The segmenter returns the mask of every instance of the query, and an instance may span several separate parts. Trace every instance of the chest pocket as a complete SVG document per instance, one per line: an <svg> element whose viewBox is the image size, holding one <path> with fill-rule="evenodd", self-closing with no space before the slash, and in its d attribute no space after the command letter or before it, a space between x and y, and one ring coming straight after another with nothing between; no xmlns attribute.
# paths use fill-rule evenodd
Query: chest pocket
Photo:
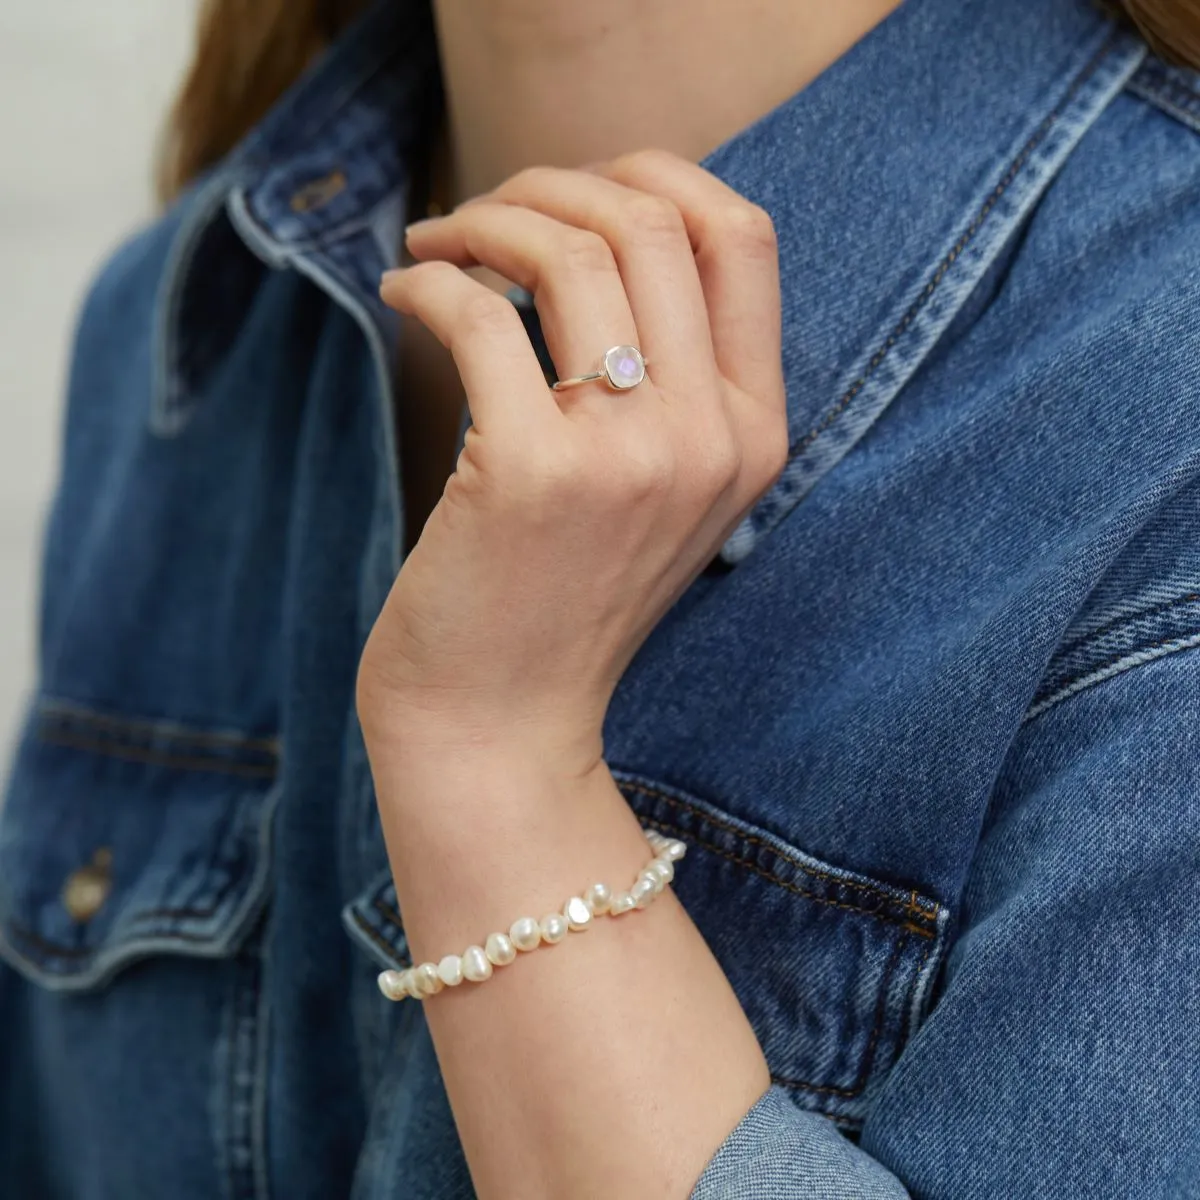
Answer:
<svg viewBox="0 0 1200 1200"><path fill-rule="evenodd" d="M233 954L244 941L267 901L269 857L267 847L278 753L275 741L100 712L45 697L34 705L13 765L5 807L0 816L0 955L30 980L47 989L71 993L96 989L135 961L155 954L216 958Z"/></svg>
<svg viewBox="0 0 1200 1200"><path fill-rule="evenodd" d="M728 976L759 1038L775 1082L785 1085L805 1108L824 1114L848 1132L860 1127L873 1095L921 1018L945 940L948 911L930 897L822 863L771 834L685 792L628 770L612 769L618 785L643 824L685 841L689 849L671 884ZM390 873L385 870L343 914L349 934L382 966L409 966L406 941Z"/></svg>

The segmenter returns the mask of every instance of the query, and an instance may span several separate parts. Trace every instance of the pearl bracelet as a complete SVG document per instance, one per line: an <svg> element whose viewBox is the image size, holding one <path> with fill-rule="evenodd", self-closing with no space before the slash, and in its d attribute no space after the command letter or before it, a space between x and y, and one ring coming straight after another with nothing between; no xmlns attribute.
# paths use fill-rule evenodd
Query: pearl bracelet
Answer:
<svg viewBox="0 0 1200 1200"><path fill-rule="evenodd" d="M470 945L461 955L449 954L436 963L428 962L402 970L384 970L378 977L378 986L385 997L396 1002L407 997L424 999L465 981L482 982L492 976L494 968L512 963L520 952L530 952L544 944L553 945L563 941L567 933L587 930L597 915L618 916L633 910L646 908L674 878L674 863L683 857L687 849L683 842L665 837L654 829L642 830L656 854L627 891L613 893L606 883L593 884L582 894L568 898L561 911L548 914L539 921L531 917L521 917L512 924L507 934L495 931L487 936L483 945Z"/></svg>

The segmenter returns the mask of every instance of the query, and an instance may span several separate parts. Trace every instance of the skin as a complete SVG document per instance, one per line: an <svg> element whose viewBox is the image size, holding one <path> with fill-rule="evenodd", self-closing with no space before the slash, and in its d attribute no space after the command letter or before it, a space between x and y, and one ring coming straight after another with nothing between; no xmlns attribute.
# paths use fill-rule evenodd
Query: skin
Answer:
<svg viewBox="0 0 1200 1200"><path fill-rule="evenodd" d="M385 275L381 295L449 354L473 417L465 445L378 618L360 664L357 701L413 961L436 961L527 915L540 918L596 880L627 888L651 854L604 761L602 722L615 685L644 639L784 466L787 444L777 252L770 217L693 164L699 156L810 80L894 5L773 1L747 6L690 0L685 21L675 0L601 0L588 6L531 0L446 0L438 6L456 184L473 198L447 217L411 228L407 246L417 265ZM483 985L466 983L423 1002L475 1189L481 1197L687 1197L708 1159L770 1082L756 1038L718 963L669 888L649 906L518 958ZM517 313L489 281L514 280L533 290L550 351L565 374L590 370L605 346L632 341L651 361L648 380L624 395L593 382L558 394L547 388ZM633 62L614 66L601 50L632 47Z"/></svg>

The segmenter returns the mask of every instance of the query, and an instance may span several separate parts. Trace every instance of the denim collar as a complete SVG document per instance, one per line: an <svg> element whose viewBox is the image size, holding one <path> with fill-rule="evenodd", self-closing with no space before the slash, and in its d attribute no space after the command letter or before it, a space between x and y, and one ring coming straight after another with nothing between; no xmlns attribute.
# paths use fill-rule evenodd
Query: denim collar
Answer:
<svg viewBox="0 0 1200 1200"><path fill-rule="evenodd" d="M701 164L773 214L780 244L791 455L782 475L725 543L720 555L730 566L742 560L865 433L929 353L1014 234L1076 143L1139 66L1146 52L1142 42L1083 0L908 0L817 79L707 155ZM361 319L380 358L395 327L375 295L379 269L398 252L409 157L441 101L433 23L425 3L384 0L368 12L267 117L220 171L234 223L257 252L276 265L291 264L324 283ZM364 229L372 230L380 257L369 261L337 252Z"/></svg>

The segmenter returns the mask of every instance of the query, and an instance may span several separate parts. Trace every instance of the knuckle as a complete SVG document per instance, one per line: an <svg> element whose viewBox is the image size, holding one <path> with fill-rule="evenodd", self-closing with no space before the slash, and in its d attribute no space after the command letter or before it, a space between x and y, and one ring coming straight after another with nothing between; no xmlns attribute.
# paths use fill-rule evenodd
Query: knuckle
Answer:
<svg viewBox="0 0 1200 1200"><path fill-rule="evenodd" d="M492 336L511 332L516 314L510 302L491 290L475 293L463 303L460 314L459 330L461 335L471 337L485 335Z"/></svg>
<svg viewBox="0 0 1200 1200"><path fill-rule="evenodd" d="M774 255L777 251L777 236L775 226L770 214L760 207L752 204L735 204L724 209L713 219L720 237L724 240L735 244L745 251Z"/></svg>
<svg viewBox="0 0 1200 1200"><path fill-rule="evenodd" d="M562 240L559 249L559 260L564 271L571 273L597 274L616 270L616 262L610 246L600 235L587 231L576 231L567 234Z"/></svg>
<svg viewBox="0 0 1200 1200"><path fill-rule="evenodd" d="M675 456L670 446L661 440L646 438L629 442L619 460L619 469L611 473L613 481L620 489L621 494L640 500L662 495L670 490L675 482L677 467Z"/></svg>
<svg viewBox="0 0 1200 1200"><path fill-rule="evenodd" d="M630 199L626 207L626 220L628 225L638 236L656 239L686 237L686 226L681 212L674 203L661 197L648 194L642 194Z"/></svg>

